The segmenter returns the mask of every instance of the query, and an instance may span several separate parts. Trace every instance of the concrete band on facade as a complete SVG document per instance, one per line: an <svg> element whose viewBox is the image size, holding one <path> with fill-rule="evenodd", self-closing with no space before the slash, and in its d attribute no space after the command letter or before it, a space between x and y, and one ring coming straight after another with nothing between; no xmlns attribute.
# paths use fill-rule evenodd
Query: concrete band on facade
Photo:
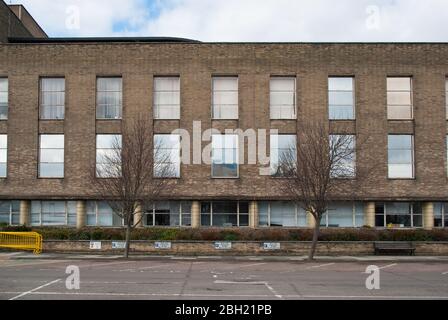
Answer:
<svg viewBox="0 0 448 320"><path fill-rule="evenodd" d="M101 39L87 41L80 39L38 39L18 19L7 19L13 12L0 0L0 78L8 80L8 118L0 121L0 135L7 135L7 177L0 178L0 201L11 203L8 209L0 214L7 223L36 226L45 225L66 225L79 228L86 226L118 226L120 222L94 193L88 182L96 164L96 135L121 133L122 125L139 115L147 118L152 134L168 134L177 129L185 129L193 136L193 121L200 121L203 129L274 129L282 135L299 135L305 122L329 123L329 134L349 134L372 139L356 154L356 167L360 169L374 168L371 178L359 181L355 196L336 192L330 195L335 200L322 222L324 227L349 226L431 228L448 226L447 134L448 130L446 111L447 101L448 43L206 43L157 39L136 42ZM214 179L209 164L181 164L179 179L164 198L163 208L140 208L136 217L139 227L156 225L213 226L213 206L228 204L238 208L238 218L222 224L236 223L239 227L315 227L314 218L289 200L274 183L273 177L260 175L260 163L239 165L237 179ZM237 77L238 119L213 119L211 104L213 78L225 75ZM39 143L40 135L64 134L64 178L39 178ZM388 138L392 135L413 135L413 179L388 178ZM156 119L154 111L154 85L156 77L167 76L179 77L180 115L178 119ZM270 81L277 76L295 78L295 119L270 119ZM97 82L99 77L122 77L122 117L115 119L97 119ZM329 77L349 77L353 79L354 119L329 120ZM388 77L409 77L412 81L412 118L405 120L388 120ZM49 77L65 78L64 119L40 119L40 80ZM203 149L210 142L201 141L198 146ZM15 25L8 29L8 20Z"/></svg>

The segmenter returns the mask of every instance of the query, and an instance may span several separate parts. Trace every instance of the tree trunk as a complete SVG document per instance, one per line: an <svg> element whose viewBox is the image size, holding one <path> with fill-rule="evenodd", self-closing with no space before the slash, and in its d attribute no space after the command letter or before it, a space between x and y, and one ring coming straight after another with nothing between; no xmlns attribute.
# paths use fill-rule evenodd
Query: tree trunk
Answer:
<svg viewBox="0 0 448 320"><path fill-rule="evenodd" d="M131 223L132 222L128 221L126 228L125 244L125 248L124 257L127 259L129 256L130 241L131 227ZM127 219L129 220L131 219Z"/></svg>
<svg viewBox="0 0 448 320"><path fill-rule="evenodd" d="M313 235L312 243L308 259L310 260L314 260L314 257L318 241L319 234L320 230L320 218L318 219L315 218L315 223Z"/></svg>

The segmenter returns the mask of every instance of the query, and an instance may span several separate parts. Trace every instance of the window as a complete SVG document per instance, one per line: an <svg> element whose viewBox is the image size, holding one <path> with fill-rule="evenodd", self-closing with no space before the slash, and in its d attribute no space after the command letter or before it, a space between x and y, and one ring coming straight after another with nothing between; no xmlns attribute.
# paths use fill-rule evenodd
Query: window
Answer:
<svg viewBox="0 0 448 320"><path fill-rule="evenodd" d="M259 226L282 227L307 227L306 215L304 210L293 202L281 201L263 201L258 203L259 215Z"/></svg>
<svg viewBox="0 0 448 320"><path fill-rule="evenodd" d="M410 178L414 178L414 166L413 143L413 135L388 135L388 174L389 178L404 178L402 179Z"/></svg>
<svg viewBox="0 0 448 320"><path fill-rule="evenodd" d="M180 135L172 134L161 134L157 135L154 135L154 177L167 177L180 178Z"/></svg>
<svg viewBox="0 0 448 320"><path fill-rule="evenodd" d="M375 207L375 211L376 219L375 225L378 227L391 227L395 228L412 227L422 227L422 207L420 203L398 202L391 202L387 203L377 203Z"/></svg>
<svg viewBox="0 0 448 320"><path fill-rule="evenodd" d="M434 226L437 227L448 227L448 202L443 202L445 203L434 203Z"/></svg>
<svg viewBox="0 0 448 320"><path fill-rule="evenodd" d="M100 178L106 178L121 177L121 158L122 136L119 134L102 134L96 136L96 176Z"/></svg>
<svg viewBox="0 0 448 320"><path fill-rule="evenodd" d="M6 78L0 78L0 120L7 120L8 116L8 79Z"/></svg>
<svg viewBox="0 0 448 320"><path fill-rule="evenodd" d="M238 119L238 77L213 77L212 84L212 115L213 119Z"/></svg>
<svg viewBox="0 0 448 320"><path fill-rule="evenodd" d="M328 80L329 114L329 120L350 120L355 119L354 102L354 82L352 77L330 77Z"/></svg>
<svg viewBox="0 0 448 320"><path fill-rule="evenodd" d="M65 78L40 78L40 119L64 119L65 99Z"/></svg>
<svg viewBox="0 0 448 320"><path fill-rule="evenodd" d="M143 221L145 226L191 226L191 202L185 201L163 201L156 203L149 208L146 208Z"/></svg>
<svg viewBox="0 0 448 320"><path fill-rule="evenodd" d="M446 117L448 120L448 79L446 79L445 84L445 92L446 108Z"/></svg>
<svg viewBox="0 0 448 320"><path fill-rule="evenodd" d="M282 169L281 163L284 162L291 165L290 162L295 161L296 157L296 135L274 135L270 134L270 157L271 175L279 177L280 176L285 176L287 173L284 172L284 168Z"/></svg>
<svg viewBox="0 0 448 320"><path fill-rule="evenodd" d="M40 146L39 169L39 178L64 178L64 135L51 134L49 135L40 135Z"/></svg>
<svg viewBox="0 0 448 320"><path fill-rule="evenodd" d="M0 223L5 223L11 225L19 225L20 223L20 201L0 201Z"/></svg>
<svg viewBox="0 0 448 320"><path fill-rule="evenodd" d="M212 135L212 177L217 178L237 178L239 173L238 170L238 135L230 134L226 135Z"/></svg>
<svg viewBox="0 0 448 320"><path fill-rule="evenodd" d="M180 77L154 77L154 119L180 119Z"/></svg>
<svg viewBox="0 0 448 320"><path fill-rule="evenodd" d="M388 119L393 120L404 120L413 118L412 95L412 78L408 77L387 77L387 101Z"/></svg>
<svg viewBox="0 0 448 320"><path fill-rule="evenodd" d="M321 226L333 228L342 227L350 228L351 227L359 227L363 226L364 222L364 218L363 205L361 202L334 202L329 205L326 213L322 217L321 222Z"/></svg>
<svg viewBox="0 0 448 320"><path fill-rule="evenodd" d="M121 119L122 115L122 78L117 77L113 78L97 78L97 119Z"/></svg>
<svg viewBox="0 0 448 320"><path fill-rule="evenodd" d="M351 178L355 177L356 173L356 162L355 139L355 135L330 135L330 150L333 154L333 165L331 169L331 178Z"/></svg>
<svg viewBox="0 0 448 320"><path fill-rule="evenodd" d="M112 226L116 227L123 226L123 219L118 216L118 215L114 213L112 209L107 202L103 201L87 201L86 205L87 221L87 226Z"/></svg>
<svg viewBox="0 0 448 320"><path fill-rule="evenodd" d="M229 201L215 201L211 202L201 202L201 225L204 226L229 227L244 226L248 226L249 222L249 202Z"/></svg>
<svg viewBox="0 0 448 320"><path fill-rule="evenodd" d="M7 176L7 135L5 134L0 134L0 178L6 178Z"/></svg>
<svg viewBox="0 0 448 320"><path fill-rule="evenodd" d="M271 119L296 119L296 77L271 77L270 82L270 111Z"/></svg>
<svg viewBox="0 0 448 320"><path fill-rule="evenodd" d="M67 225L72 226L76 225L76 201L31 201L31 221L33 226L48 226Z"/></svg>

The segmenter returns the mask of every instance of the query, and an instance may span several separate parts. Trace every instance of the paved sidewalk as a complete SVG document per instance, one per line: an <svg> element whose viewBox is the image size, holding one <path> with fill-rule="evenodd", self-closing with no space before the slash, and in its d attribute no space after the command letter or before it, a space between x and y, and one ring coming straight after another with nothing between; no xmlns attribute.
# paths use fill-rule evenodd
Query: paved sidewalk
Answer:
<svg viewBox="0 0 448 320"><path fill-rule="evenodd" d="M216 256L193 256L171 255L145 255L139 254L130 256L130 260L185 260L216 261L216 260L229 261L306 261L308 256L232 256L228 255ZM23 252L0 252L0 260L12 260L31 259L72 260L116 260L125 259L120 255L97 254L53 253L44 253L39 255L35 255L31 253ZM448 256L317 256L314 261L345 262L371 262L375 261L379 262L383 261L404 262L448 262Z"/></svg>

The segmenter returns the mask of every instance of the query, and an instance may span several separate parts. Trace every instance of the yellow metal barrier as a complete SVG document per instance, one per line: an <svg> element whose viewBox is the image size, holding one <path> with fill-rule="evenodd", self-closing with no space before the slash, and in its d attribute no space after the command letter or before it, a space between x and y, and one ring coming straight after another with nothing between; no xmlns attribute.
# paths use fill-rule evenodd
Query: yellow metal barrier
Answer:
<svg viewBox="0 0 448 320"><path fill-rule="evenodd" d="M32 250L36 254L40 254L42 251L42 237L39 233L33 232L0 232L0 248L6 248L22 250Z"/></svg>

